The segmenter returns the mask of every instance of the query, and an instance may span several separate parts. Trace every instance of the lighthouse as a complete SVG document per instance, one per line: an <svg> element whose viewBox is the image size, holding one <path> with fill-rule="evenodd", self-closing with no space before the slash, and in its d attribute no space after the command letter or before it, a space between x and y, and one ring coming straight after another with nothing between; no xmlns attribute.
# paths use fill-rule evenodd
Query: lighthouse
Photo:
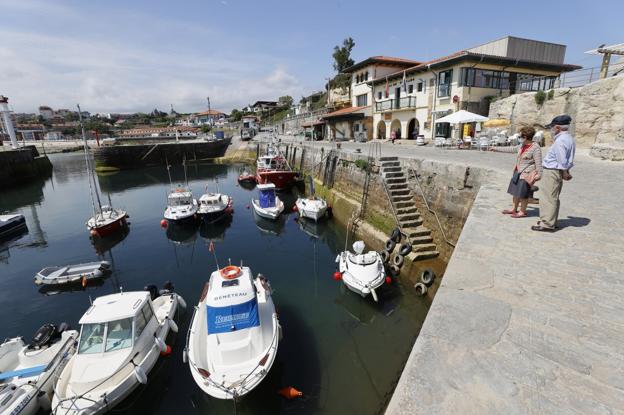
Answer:
<svg viewBox="0 0 624 415"><path fill-rule="evenodd" d="M8 105L8 98L0 94L0 114L2 118L6 131L10 138L11 142L12 148L17 148L17 142L15 132L12 121L10 111Z"/></svg>

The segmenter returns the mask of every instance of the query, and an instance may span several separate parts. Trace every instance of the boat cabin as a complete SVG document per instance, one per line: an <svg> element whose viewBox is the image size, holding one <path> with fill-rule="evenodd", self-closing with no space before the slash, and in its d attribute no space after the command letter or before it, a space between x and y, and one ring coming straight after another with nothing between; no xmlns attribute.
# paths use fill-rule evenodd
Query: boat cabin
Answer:
<svg viewBox="0 0 624 415"><path fill-rule="evenodd" d="M154 313L149 292L134 292L109 295L97 298L79 321L81 327L77 354L91 354L112 352L133 347L146 327L154 317Z"/></svg>
<svg viewBox="0 0 624 415"><path fill-rule="evenodd" d="M220 206L224 203L223 199L223 195L222 195L218 193L209 193L201 196L199 200L200 205L206 207L212 207L216 208Z"/></svg>
<svg viewBox="0 0 624 415"><path fill-rule="evenodd" d="M257 168L267 170L279 170L287 168L286 162L284 158L280 156L263 156L258 158L257 163Z"/></svg>
<svg viewBox="0 0 624 415"><path fill-rule="evenodd" d="M269 208L276 207L276 197L275 192L276 186L272 183L268 183L264 184L260 184L256 187L259 191L259 206L262 208Z"/></svg>
<svg viewBox="0 0 624 415"><path fill-rule="evenodd" d="M175 206L179 206L192 205L193 203L192 192L182 188L178 188L174 191L170 192L168 196L168 205L173 207Z"/></svg>
<svg viewBox="0 0 624 415"><path fill-rule="evenodd" d="M259 326L260 322L258 310L258 299L255 286L248 267L241 267L229 266L213 273L209 283L206 301L206 314L208 330L208 334L228 333Z"/></svg>

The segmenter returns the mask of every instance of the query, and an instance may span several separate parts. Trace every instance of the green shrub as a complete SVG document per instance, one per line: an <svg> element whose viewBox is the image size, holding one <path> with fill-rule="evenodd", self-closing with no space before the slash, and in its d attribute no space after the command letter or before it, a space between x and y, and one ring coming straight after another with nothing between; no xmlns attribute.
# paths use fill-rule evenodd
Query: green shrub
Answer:
<svg viewBox="0 0 624 415"><path fill-rule="evenodd" d="M542 106L546 99L546 93L545 95L544 91L537 91L535 95L535 101L538 106Z"/></svg>
<svg viewBox="0 0 624 415"><path fill-rule="evenodd" d="M367 169L369 164L367 160L359 159L355 161L355 165L359 168L363 170L365 170Z"/></svg>
<svg viewBox="0 0 624 415"><path fill-rule="evenodd" d="M554 97L554 90L552 89L550 90L549 91L547 96L548 100L552 100Z"/></svg>

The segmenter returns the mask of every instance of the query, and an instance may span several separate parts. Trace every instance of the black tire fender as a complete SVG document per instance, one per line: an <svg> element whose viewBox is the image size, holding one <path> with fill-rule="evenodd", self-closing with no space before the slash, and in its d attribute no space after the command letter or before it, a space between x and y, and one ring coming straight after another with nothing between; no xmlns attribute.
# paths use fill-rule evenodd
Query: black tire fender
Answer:
<svg viewBox="0 0 624 415"><path fill-rule="evenodd" d="M406 243L401 245L399 253L403 256L405 256L409 255L412 251L412 246L410 243Z"/></svg>
<svg viewBox="0 0 624 415"><path fill-rule="evenodd" d="M401 233L400 228L396 227L392 232L390 238L392 240L396 243L399 243L401 240Z"/></svg>
<svg viewBox="0 0 624 415"><path fill-rule="evenodd" d="M401 268L404 263L404 256L399 253L393 256L392 261L393 265L395 265L400 268Z"/></svg>
<svg viewBox="0 0 624 415"><path fill-rule="evenodd" d="M390 254L388 251L384 250L380 252L380 254L382 261L384 264L388 263L388 262L390 258Z"/></svg>
<svg viewBox="0 0 624 415"><path fill-rule="evenodd" d="M420 282L419 282L414 285L417 295L422 296L426 295L428 289L426 285Z"/></svg>
<svg viewBox="0 0 624 415"><path fill-rule="evenodd" d="M396 242L392 239L388 239L385 245L385 249L386 251L391 252L393 251L396 245Z"/></svg>
<svg viewBox="0 0 624 415"><path fill-rule="evenodd" d="M390 274L393 276L398 276L400 273L400 268L397 266L393 264L389 267Z"/></svg>
<svg viewBox="0 0 624 415"><path fill-rule="evenodd" d="M435 278L435 273L430 269L426 269L422 272L421 277L421 282L428 287L430 287L433 283L436 277Z"/></svg>

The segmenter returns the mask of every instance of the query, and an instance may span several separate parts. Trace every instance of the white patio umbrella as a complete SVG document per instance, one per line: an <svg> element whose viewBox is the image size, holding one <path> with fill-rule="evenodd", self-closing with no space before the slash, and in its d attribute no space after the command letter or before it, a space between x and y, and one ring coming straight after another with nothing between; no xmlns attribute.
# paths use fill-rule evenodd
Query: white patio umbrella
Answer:
<svg viewBox="0 0 624 415"><path fill-rule="evenodd" d="M477 122L483 122L489 120L489 118L463 110L460 110L436 120L436 123L444 123L457 124Z"/></svg>

